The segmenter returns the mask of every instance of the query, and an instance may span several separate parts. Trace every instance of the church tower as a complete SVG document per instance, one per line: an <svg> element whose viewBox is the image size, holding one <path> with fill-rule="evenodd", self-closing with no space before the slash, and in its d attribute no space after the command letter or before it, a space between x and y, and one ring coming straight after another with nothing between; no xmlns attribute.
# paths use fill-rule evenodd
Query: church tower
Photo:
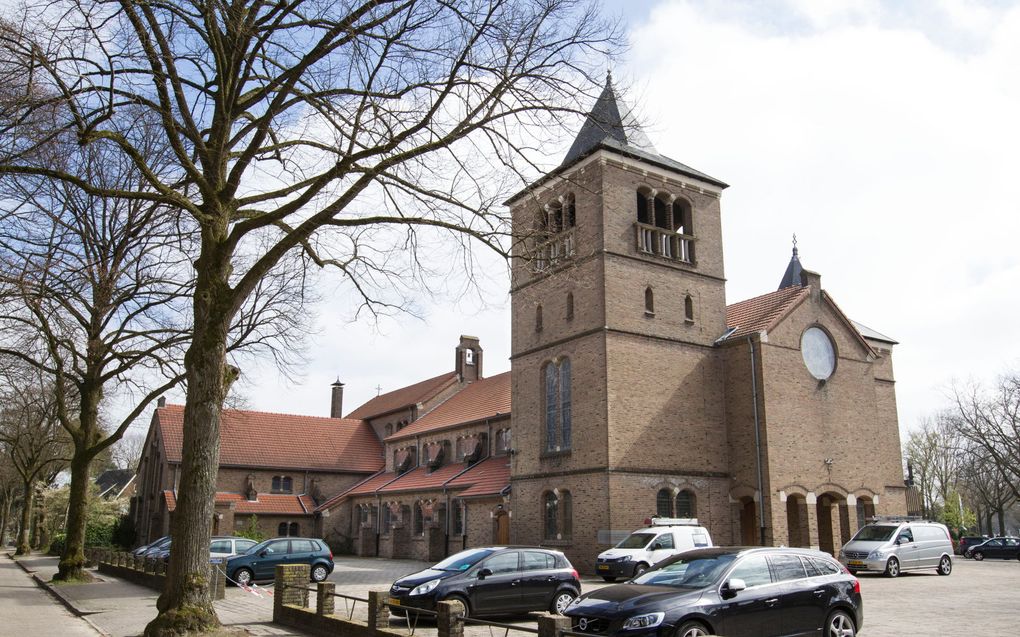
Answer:
<svg viewBox="0 0 1020 637"><path fill-rule="evenodd" d="M579 567L591 571L596 553L655 514L698 517L719 544L729 540L728 467L722 363L714 343L725 332L726 311L720 213L722 182L659 153L633 119L607 76L607 83L560 166L509 200L517 242L512 271L512 416L515 454L511 473L513 500L512 542L561 547Z"/></svg>

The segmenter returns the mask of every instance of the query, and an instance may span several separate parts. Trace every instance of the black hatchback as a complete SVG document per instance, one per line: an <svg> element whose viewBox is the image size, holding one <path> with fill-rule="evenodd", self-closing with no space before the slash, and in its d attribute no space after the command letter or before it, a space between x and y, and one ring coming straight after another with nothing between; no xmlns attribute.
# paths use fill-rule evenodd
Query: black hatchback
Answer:
<svg viewBox="0 0 1020 637"><path fill-rule="evenodd" d="M467 615L503 615L546 610L560 614L580 593L579 574L561 552L538 548L514 547L487 547L470 549L457 553L425 570L399 579L391 587L388 600L391 610L398 614L404 609L435 609L437 601L449 600L461 602Z"/></svg>
<svg viewBox="0 0 1020 637"><path fill-rule="evenodd" d="M706 635L734 635L764 637L822 634L826 637L853 637L863 624L863 609L859 582L828 554L807 549L719 547L687 551L657 564L656 568L623 584L606 587L583 595L566 610L574 631L596 635L636 637L696 637Z"/></svg>

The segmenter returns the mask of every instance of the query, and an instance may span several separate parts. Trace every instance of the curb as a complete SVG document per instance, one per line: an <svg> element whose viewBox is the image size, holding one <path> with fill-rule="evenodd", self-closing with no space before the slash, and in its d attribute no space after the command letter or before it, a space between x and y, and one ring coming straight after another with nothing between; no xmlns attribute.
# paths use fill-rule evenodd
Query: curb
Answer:
<svg viewBox="0 0 1020 637"><path fill-rule="evenodd" d="M63 596L56 588L52 586L46 581L35 571L30 570L25 564L23 564L9 552L5 552L6 556L12 561L16 563L25 573L31 575L32 579L36 585L46 591L71 613L82 620L99 635L106 637L112 637L111 634L101 629L86 616L94 613L89 613L82 611L75 606L72 601Z"/></svg>

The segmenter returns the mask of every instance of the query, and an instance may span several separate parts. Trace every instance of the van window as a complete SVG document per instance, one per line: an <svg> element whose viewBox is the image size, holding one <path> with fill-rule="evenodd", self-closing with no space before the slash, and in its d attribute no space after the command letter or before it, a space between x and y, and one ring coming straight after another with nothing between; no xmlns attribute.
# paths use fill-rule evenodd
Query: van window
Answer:
<svg viewBox="0 0 1020 637"><path fill-rule="evenodd" d="M694 531L692 535L693 542L695 547L709 547L711 544L708 535L704 531L699 529Z"/></svg>
<svg viewBox="0 0 1020 637"><path fill-rule="evenodd" d="M660 549L671 549L675 548L673 533L665 533L658 536L652 546L658 545Z"/></svg>
<svg viewBox="0 0 1020 637"><path fill-rule="evenodd" d="M913 535L910 529L904 529L898 534L897 540L901 540L907 542L913 542L914 540Z"/></svg>
<svg viewBox="0 0 1020 637"><path fill-rule="evenodd" d="M851 541L887 541L892 538L893 534L899 527L890 525L870 525L862 528L854 537Z"/></svg>
<svg viewBox="0 0 1020 637"><path fill-rule="evenodd" d="M211 553L232 553L230 540L217 540L212 542L211 541L210 550Z"/></svg>
<svg viewBox="0 0 1020 637"><path fill-rule="evenodd" d="M655 535L651 533L633 533L615 546L616 548L633 549L641 549L646 547Z"/></svg>

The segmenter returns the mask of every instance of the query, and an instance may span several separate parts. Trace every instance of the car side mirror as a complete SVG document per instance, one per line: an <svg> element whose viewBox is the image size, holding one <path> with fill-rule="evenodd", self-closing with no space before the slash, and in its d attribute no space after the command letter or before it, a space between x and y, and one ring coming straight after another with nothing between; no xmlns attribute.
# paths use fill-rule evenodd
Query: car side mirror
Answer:
<svg viewBox="0 0 1020 637"><path fill-rule="evenodd" d="M731 578L723 584L722 591L724 597L730 597L734 596L739 592L745 590L747 587L746 583L743 579L737 578Z"/></svg>
<svg viewBox="0 0 1020 637"><path fill-rule="evenodd" d="M480 580L492 575L492 571L487 568L483 568L478 571L477 576Z"/></svg>
<svg viewBox="0 0 1020 637"><path fill-rule="evenodd" d="M660 550L664 547L659 543L657 543L653 545L652 548L653 551L658 550Z"/></svg>

